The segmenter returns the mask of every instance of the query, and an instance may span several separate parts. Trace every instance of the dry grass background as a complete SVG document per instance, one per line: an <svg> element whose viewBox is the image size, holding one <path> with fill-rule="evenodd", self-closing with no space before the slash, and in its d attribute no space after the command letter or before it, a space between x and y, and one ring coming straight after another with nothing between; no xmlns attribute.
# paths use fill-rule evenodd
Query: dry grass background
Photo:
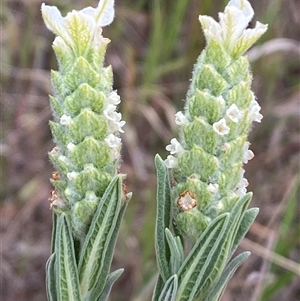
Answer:
<svg viewBox="0 0 300 301"><path fill-rule="evenodd" d="M122 171L128 174L127 186L134 194L122 226L115 255L113 267L125 267L125 272L115 286L111 300L148 301L156 271L153 244L155 205L155 173L153 159L157 151L165 157L164 147L174 134L173 113L180 108L188 87L193 64L204 45L203 36L196 17L201 13L215 16L224 6L227 1L197 0L116 0L116 19L110 27L105 29L104 34L112 40L107 52L107 64L113 65L115 84L123 100L120 110L127 123L125 128ZM262 107L264 118L261 124L256 124L251 133L250 140L256 156L246 167L246 175L250 183L249 190L254 192L252 206L260 206L260 213L239 250L249 249L253 254L240 269L230 283L222 301L300 301L299 264L300 211L299 207L300 93L300 6L298 0L251 0L256 13L256 20L269 24L269 31L249 53L254 75L253 88ZM51 187L49 181L52 169L46 153L53 148L48 124L51 114L47 97L51 92L49 70L57 68L51 45L54 36L44 27L40 14L41 0L3 0L1 4L0 18L1 24L1 104L0 123L1 133L0 156L1 164L0 181L0 229L1 233L0 254L0 299L4 301L46 301L44 281L45 275L44 267L50 251L51 215L47 201ZM59 6L63 11L95 4L92 0L47 1L47 2Z"/></svg>

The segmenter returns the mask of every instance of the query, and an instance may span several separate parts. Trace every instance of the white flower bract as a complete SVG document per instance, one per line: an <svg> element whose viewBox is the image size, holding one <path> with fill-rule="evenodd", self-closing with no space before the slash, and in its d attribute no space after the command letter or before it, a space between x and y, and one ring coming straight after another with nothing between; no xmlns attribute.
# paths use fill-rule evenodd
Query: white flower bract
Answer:
<svg viewBox="0 0 300 301"><path fill-rule="evenodd" d="M239 55L246 51L267 29L267 25L257 22L255 28L251 29L246 29L254 14L253 8L248 0L232 0L227 5L223 13L219 13L219 23L209 16L199 16L200 21L205 35L208 41L213 40L220 42L231 55Z"/></svg>

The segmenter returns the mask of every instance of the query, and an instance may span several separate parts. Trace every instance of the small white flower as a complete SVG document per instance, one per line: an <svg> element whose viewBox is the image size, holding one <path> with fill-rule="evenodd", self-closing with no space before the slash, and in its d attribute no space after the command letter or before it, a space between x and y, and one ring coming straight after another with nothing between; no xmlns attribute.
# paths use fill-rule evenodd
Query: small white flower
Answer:
<svg viewBox="0 0 300 301"><path fill-rule="evenodd" d="M217 184L213 184L211 183L207 186L207 190L211 193L217 193L219 189L219 185Z"/></svg>
<svg viewBox="0 0 300 301"><path fill-rule="evenodd" d="M113 134L109 134L104 140L110 148L117 148L121 143L121 138L118 137Z"/></svg>
<svg viewBox="0 0 300 301"><path fill-rule="evenodd" d="M225 143L221 146L221 150L225 152L229 149L230 149L230 144L229 143Z"/></svg>
<svg viewBox="0 0 300 301"><path fill-rule="evenodd" d="M113 122L112 120L109 124L109 132L111 133L115 133L117 131L121 133L124 133L124 130L121 128L124 126L126 122L125 121Z"/></svg>
<svg viewBox="0 0 300 301"><path fill-rule="evenodd" d="M250 160L254 157L254 153L250 150L249 149L250 144L247 140L244 145L244 152L242 160L243 160L243 163L247 164L249 160Z"/></svg>
<svg viewBox="0 0 300 301"><path fill-rule="evenodd" d="M222 95L221 95L216 98L218 103L223 107L226 105L226 102Z"/></svg>
<svg viewBox="0 0 300 301"><path fill-rule="evenodd" d="M78 173L73 171L74 172L71 172L67 173L67 178L71 181L72 181L77 177Z"/></svg>
<svg viewBox="0 0 300 301"><path fill-rule="evenodd" d="M64 115L61 116L60 120L60 124L62 125L69 126L71 124L72 120L71 116L68 116L64 114Z"/></svg>
<svg viewBox="0 0 300 301"><path fill-rule="evenodd" d="M121 113L117 113L116 110L116 106L111 104L108 104L106 108L104 109L103 113L105 117L109 120L116 122L119 122L121 119Z"/></svg>
<svg viewBox="0 0 300 301"><path fill-rule="evenodd" d="M243 116L243 115L242 111L238 109L238 107L234 104L232 104L226 111L226 116L227 118L235 123L237 123Z"/></svg>
<svg viewBox="0 0 300 301"><path fill-rule="evenodd" d="M75 146L75 144L74 144L70 142L70 143L67 144L67 149L71 152L74 150Z"/></svg>
<svg viewBox="0 0 300 301"><path fill-rule="evenodd" d="M121 121L122 116L121 113L115 112L117 106L110 104L109 103L103 112L104 116L106 117L109 122L109 129L111 133L115 133L113 132L118 131L124 134L124 130L122 128L125 124L126 123L125 121Z"/></svg>
<svg viewBox="0 0 300 301"><path fill-rule="evenodd" d="M178 125L184 125L189 123L189 122L186 116L180 111L176 113L175 116L175 123Z"/></svg>
<svg viewBox="0 0 300 301"><path fill-rule="evenodd" d="M221 119L217 122L216 121L213 125L213 130L218 134L222 136L227 135L229 133L230 129L227 125L226 122L227 121L223 118Z"/></svg>
<svg viewBox="0 0 300 301"><path fill-rule="evenodd" d="M184 149L176 138L171 139L171 144L170 144L166 146L166 150L168 150L172 155L177 154L179 155L180 154L185 151L184 150Z"/></svg>
<svg viewBox="0 0 300 301"><path fill-rule="evenodd" d="M246 188L249 184L247 179L246 178L242 178L238 185L237 186L235 190L235 194L241 197L245 195L247 193L247 189Z"/></svg>
<svg viewBox="0 0 300 301"><path fill-rule="evenodd" d="M171 169L172 168L177 168L178 166L178 162L177 158L171 155L168 155L166 160L165 161L166 166Z"/></svg>
<svg viewBox="0 0 300 301"><path fill-rule="evenodd" d="M252 100L250 104L249 111L249 115L252 120L260 123L263 117L263 116L260 112L261 108L257 101L256 100Z"/></svg>
<svg viewBox="0 0 300 301"><path fill-rule="evenodd" d="M120 97L117 93L116 91L112 91L109 95L107 100L108 102L108 104L117 105L121 102Z"/></svg>

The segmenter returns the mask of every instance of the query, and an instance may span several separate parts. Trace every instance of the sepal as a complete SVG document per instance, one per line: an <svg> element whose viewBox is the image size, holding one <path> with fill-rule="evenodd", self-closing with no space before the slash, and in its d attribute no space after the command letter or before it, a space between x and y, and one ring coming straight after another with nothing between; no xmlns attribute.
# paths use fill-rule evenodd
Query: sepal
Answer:
<svg viewBox="0 0 300 301"><path fill-rule="evenodd" d="M73 117L80 114L81 110L86 108L90 108L94 112L98 114L102 113L104 107L106 103L106 99L104 93L95 89L88 85L89 84L84 83L79 86L74 92L65 98L64 105L66 111L65 113L70 115Z"/></svg>
<svg viewBox="0 0 300 301"><path fill-rule="evenodd" d="M213 66L208 64L204 64L204 65L201 72L196 81L196 87L200 90L206 91L208 90L212 95L216 96L220 96L225 90L228 86L228 84L224 78L219 74Z"/></svg>
<svg viewBox="0 0 300 301"><path fill-rule="evenodd" d="M218 159L214 156L204 151L200 146L194 145L191 150L185 152L179 156L179 166L182 172L187 176L189 176L195 173L199 175L201 180L206 181L217 171L219 164Z"/></svg>

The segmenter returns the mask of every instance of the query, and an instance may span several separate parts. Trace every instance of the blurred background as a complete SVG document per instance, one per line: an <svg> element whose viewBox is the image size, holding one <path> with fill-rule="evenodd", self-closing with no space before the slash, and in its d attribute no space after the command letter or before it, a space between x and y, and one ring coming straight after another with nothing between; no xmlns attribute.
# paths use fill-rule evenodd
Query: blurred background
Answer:
<svg viewBox="0 0 300 301"><path fill-rule="evenodd" d="M153 159L157 152L165 159L166 153L164 148L175 134L174 113L183 107L183 101L188 88L193 65L205 44L198 18L198 14L206 14L217 18L217 12L222 11L228 1L193 0L116 0L116 18L112 25L104 29L104 36L111 38L106 57L106 64L112 65L114 72L114 88L118 90L122 100L120 110L126 123L123 139L123 155L122 172L129 174L126 183L129 191L134 193L123 222L113 262L113 269L124 267L125 271L114 287L110 301L149 301L157 273L154 252L154 231L156 180ZM254 26L256 20L269 24L269 29L249 53L254 76L253 87L261 106L264 117L261 124L255 123L250 135L251 148L257 156L246 165L246 176L249 181L249 190L255 192L251 206L260 206L260 213L238 251L250 250L253 254L242 266L230 282L222 301L300 301L299 265L300 235L299 182L300 118L300 0L251 0L256 14L250 26ZM46 301L44 278L46 261L50 254L51 220L48 199L51 188L49 181L53 169L46 154L53 148L48 122L52 118L47 95L52 93L49 73L50 69L58 70L51 46L54 36L44 26L40 12L41 0L3 0L0 5L1 37L0 44L1 54L0 173L0 229L1 233L0 256L0 299L4 301ZM86 0L47 1L65 13L73 8L80 9L89 5L96 6L98 1Z"/></svg>

